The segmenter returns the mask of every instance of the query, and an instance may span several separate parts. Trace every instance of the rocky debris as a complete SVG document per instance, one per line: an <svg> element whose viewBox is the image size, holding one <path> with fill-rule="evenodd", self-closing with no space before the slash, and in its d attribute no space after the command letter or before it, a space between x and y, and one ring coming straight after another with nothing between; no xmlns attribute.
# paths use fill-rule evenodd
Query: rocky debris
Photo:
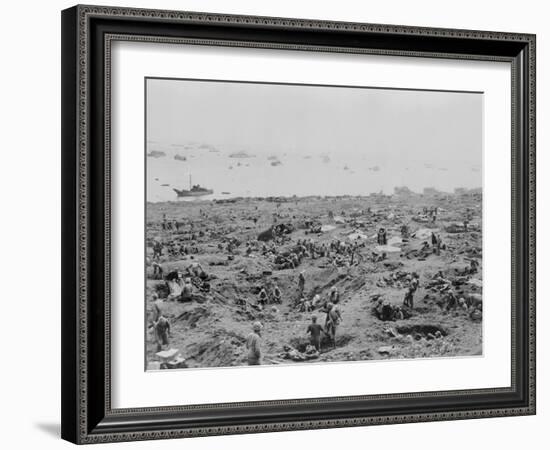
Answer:
<svg viewBox="0 0 550 450"><path fill-rule="evenodd" d="M379 293L370 294L369 296L369 300L372 302L378 301L384 294L379 292Z"/></svg>
<svg viewBox="0 0 550 450"><path fill-rule="evenodd" d="M444 277L443 273L439 270L424 286L431 291L434 292L442 293L447 291L451 288L452 284L452 280Z"/></svg>
<svg viewBox="0 0 550 450"><path fill-rule="evenodd" d="M389 356L393 354L394 352L394 347L392 346L382 346L377 349L377 352L382 355Z"/></svg>
<svg viewBox="0 0 550 450"><path fill-rule="evenodd" d="M376 285L381 288L386 287L395 287L400 288L408 286L409 282L413 279L413 273L402 271L393 271L393 272L377 281Z"/></svg>
<svg viewBox="0 0 550 450"><path fill-rule="evenodd" d="M418 214L420 215L413 216L411 219L412 220L419 223L429 223L430 221L430 220L429 216L425 215L421 214L423 215Z"/></svg>
<svg viewBox="0 0 550 450"><path fill-rule="evenodd" d="M459 224L453 223L455 224L451 224L445 227L445 231L448 233L462 233L467 231L467 228L463 225L465 224Z"/></svg>
<svg viewBox="0 0 550 450"><path fill-rule="evenodd" d="M158 368L162 370L167 369L174 369L187 368L186 360L180 354L180 350L172 348L167 350L162 351L155 353L159 360Z"/></svg>
<svg viewBox="0 0 550 450"><path fill-rule="evenodd" d="M383 330L388 336L396 338L400 336L393 328L389 327L390 328L386 328Z"/></svg>
<svg viewBox="0 0 550 450"><path fill-rule="evenodd" d="M292 223L281 223L272 226L268 229L260 233L257 238L259 242L260 241L266 242L280 236L285 235L291 234L296 229Z"/></svg>
<svg viewBox="0 0 550 450"><path fill-rule="evenodd" d="M415 231L412 235L412 237L422 240L425 240L430 238L433 232L435 234L439 233L439 228L423 228Z"/></svg>
<svg viewBox="0 0 550 450"><path fill-rule="evenodd" d="M283 348L284 351L279 356L284 359L288 359L299 362L318 358L320 354L315 348L315 347L311 345L307 345L304 352L301 352L289 345L284 345Z"/></svg>
<svg viewBox="0 0 550 450"><path fill-rule="evenodd" d="M216 261L210 261L208 264L211 266L226 266L228 265L228 261L226 260L220 260Z"/></svg>
<svg viewBox="0 0 550 450"><path fill-rule="evenodd" d="M473 321L481 321L482 319L482 311L478 309L474 309L470 314L470 319Z"/></svg>
<svg viewBox="0 0 550 450"><path fill-rule="evenodd" d="M401 251L402 250L398 247L389 245L377 245L379 246L375 246L374 251L378 253L397 253Z"/></svg>
<svg viewBox="0 0 550 450"><path fill-rule="evenodd" d="M466 282L476 288L481 289L483 286L482 281L479 279L475 278L471 278Z"/></svg>
<svg viewBox="0 0 550 450"><path fill-rule="evenodd" d="M404 266L403 262L399 261L387 261L389 262L384 262L383 265L385 268L391 271L397 270L399 268Z"/></svg>

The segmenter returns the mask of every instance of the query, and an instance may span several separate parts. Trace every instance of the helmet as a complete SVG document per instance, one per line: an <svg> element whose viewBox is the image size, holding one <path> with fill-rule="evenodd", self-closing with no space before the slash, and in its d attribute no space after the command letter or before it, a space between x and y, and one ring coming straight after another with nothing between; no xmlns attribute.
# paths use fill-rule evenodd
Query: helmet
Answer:
<svg viewBox="0 0 550 450"><path fill-rule="evenodd" d="M253 331L260 332L262 328L262 324L258 321L256 322L254 322L253 327Z"/></svg>

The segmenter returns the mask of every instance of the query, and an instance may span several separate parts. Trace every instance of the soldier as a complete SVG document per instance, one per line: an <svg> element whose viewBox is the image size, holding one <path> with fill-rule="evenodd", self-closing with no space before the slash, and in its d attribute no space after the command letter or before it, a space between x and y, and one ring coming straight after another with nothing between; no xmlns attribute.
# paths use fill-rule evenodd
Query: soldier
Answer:
<svg viewBox="0 0 550 450"><path fill-rule="evenodd" d="M342 320L340 310L333 304L330 302L327 304L325 326L325 332L329 337L333 344L333 347L336 348L336 341L335 339L337 326L339 325Z"/></svg>
<svg viewBox="0 0 550 450"><path fill-rule="evenodd" d="M312 308L316 308L321 302L321 298L319 294L315 294L311 302Z"/></svg>
<svg viewBox="0 0 550 450"><path fill-rule="evenodd" d="M447 295L447 301L446 310L448 311L451 309L456 309L458 305L458 298L455 293L453 289L450 289Z"/></svg>
<svg viewBox="0 0 550 450"><path fill-rule="evenodd" d="M398 306L395 306L393 314L393 320L402 320L404 319L404 315L401 309L401 307L397 305Z"/></svg>
<svg viewBox="0 0 550 450"><path fill-rule="evenodd" d="M192 276L201 278L202 279L207 278L207 275L202 266L199 262L195 261L193 261L187 269L188 274Z"/></svg>
<svg viewBox="0 0 550 450"><path fill-rule="evenodd" d="M322 326L317 323L317 317L312 315L311 322L308 326L306 333L310 334L310 342L312 346L314 346L317 351L320 351L321 347L321 335L326 334Z"/></svg>
<svg viewBox="0 0 550 450"><path fill-rule="evenodd" d="M267 302L267 293L265 287L262 287L258 295L258 304L262 305L263 307Z"/></svg>
<svg viewBox="0 0 550 450"><path fill-rule="evenodd" d="M301 299L303 296L304 291L305 287L305 280L304 271L301 271L298 278L298 299Z"/></svg>
<svg viewBox="0 0 550 450"><path fill-rule="evenodd" d="M162 345L168 345L169 343L170 328L170 324L166 318L162 314L157 320L153 322L153 326L155 334L155 338L157 345L157 352L162 350Z"/></svg>
<svg viewBox="0 0 550 450"><path fill-rule="evenodd" d="M153 259L159 260L161 258L162 254L163 247L160 241L155 241L153 245Z"/></svg>
<svg viewBox="0 0 550 450"><path fill-rule="evenodd" d="M191 284L191 280L190 278L186 278L184 282L184 283L181 294L180 301L189 301L193 300L193 285Z"/></svg>
<svg viewBox="0 0 550 450"><path fill-rule="evenodd" d="M379 245L386 245L387 243L387 233L385 229L384 228L380 228L378 232L378 235L377 240Z"/></svg>
<svg viewBox="0 0 550 450"><path fill-rule="evenodd" d="M440 235L437 235L436 250L436 255L440 256L440 252L442 247L442 240Z"/></svg>
<svg viewBox="0 0 550 450"><path fill-rule="evenodd" d="M152 313L151 322L155 322L159 319L162 314L162 310L161 308L162 302L159 298L158 294L156 292L152 294Z"/></svg>
<svg viewBox="0 0 550 450"><path fill-rule="evenodd" d="M161 265L157 261L153 261L152 266L153 264L153 278L158 279L162 279L163 277L163 269Z"/></svg>
<svg viewBox="0 0 550 450"><path fill-rule="evenodd" d="M246 347L248 350L248 365L261 365L261 360L262 356L261 349L261 336L262 324L259 322L254 322L253 327L253 331L247 336L246 341Z"/></svg>
<svg viewBox="0 0 550 450"><path fill-rule="evenodd" d="M403 303L403 305L413 309L413 297L416 290L413 286L409 286L406 292L405 297Z"/></svg>
<svg viewBox="0 0 550 450"><path fill-rule="evenodd" d="M329 296L329 302L336 304L338 303L340 299L340 295L338 290L336 286L332 286Z"/></svg>
<svg viewBox="0 0 550 450"><path fill-rule="evenodd" d="M312 302L303 297L300 300L298 303L298 310L302 312L309 312L313 309L312 304Z"/></svg>
<svg viewBox="0 0 550 450"><path fill-rule="evenodd" d="M419 286L419 276L417 273L413 273L412 278L412 279L410 282L410 286L413 290L413 293L415 293Z"/></svg>
<svg viewBox="0 0 550 450"><path fill-rule="evenodd" d="M275 284L273 291L273 301L276 303L282 303L282 295L280 290L278 286L276 285Z"/></svg>

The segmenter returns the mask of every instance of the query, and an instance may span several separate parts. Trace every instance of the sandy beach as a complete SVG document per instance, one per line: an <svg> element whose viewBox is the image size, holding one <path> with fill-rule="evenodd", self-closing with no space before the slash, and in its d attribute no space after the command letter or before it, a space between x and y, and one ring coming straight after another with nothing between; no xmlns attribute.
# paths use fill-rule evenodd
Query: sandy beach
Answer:
<svg viewBox="0 0 550 450"><path fill-rule="evenodd" d="M235 198L226 200L147 203L146 315L150 325L156 303L171 325L170 343L162 348L177 349L189 368L240 366L247 364L246 338L254 322L261 321L262 364L288 364L412 358L470 356L482 354L482 249L481 216L482 200L480 190L466 190L453 194L434 192L428 195L397 189L394 195L323 197ZM338 306L342 319L337 328L335 346L325 336L319 352L311 352L306 330L314 314L321 325L325 323L325 306L334 287L338 293ZM195 296L190 302L171 294L167 278L170 273L192 282ZM147 368L159 369L158 348L151 327L145 330ZM415 277L418 281L412 309L402 304ZM276 303L270 294L275 285L281 290L281 302ZM191 276L190 268L199 264L204 272L202 277ZM378 235L380 228L386 229L386 245L379 246ZM304 273L305 285L300 296L298 281L300 271ZM269 293L267 303L258 301L262 287ZM432 242L432 232L440 238L439 250ZM153 247L162 246L161 255L153 258ZM300 253L299 261L288 265L294 253ZM311 246L314 250L301 252L297 249Z"/></svg>

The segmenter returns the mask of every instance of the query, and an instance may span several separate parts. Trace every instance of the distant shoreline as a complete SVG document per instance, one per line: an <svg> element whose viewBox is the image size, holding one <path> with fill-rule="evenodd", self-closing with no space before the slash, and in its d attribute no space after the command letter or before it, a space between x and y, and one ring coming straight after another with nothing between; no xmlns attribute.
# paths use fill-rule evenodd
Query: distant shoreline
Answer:
<svg viewBox="0 0 550 450"><path fill-rule="evenodd" d="M299 196L295 195L291 196L238 196L232 197L229 195L224 198L220 198L190 197L171 200L165 200L155 201L147 200L146 204L182 204L189 203L193 204L202 203L232 203L246 201L287 202L309 200L328 200L332 199L336 200L357 199L394 198L414 198L425 197L475 195L475 194L482 195L482 187L469 189L463 188L455 188L455 192L442 191L431 188L425 189L433 189L428 192L417 193L405 187L406 191L396 192L390 194L380 193L373 193L365 195L309 195ZM399 190L404 188L395 188Z"/></svg>

